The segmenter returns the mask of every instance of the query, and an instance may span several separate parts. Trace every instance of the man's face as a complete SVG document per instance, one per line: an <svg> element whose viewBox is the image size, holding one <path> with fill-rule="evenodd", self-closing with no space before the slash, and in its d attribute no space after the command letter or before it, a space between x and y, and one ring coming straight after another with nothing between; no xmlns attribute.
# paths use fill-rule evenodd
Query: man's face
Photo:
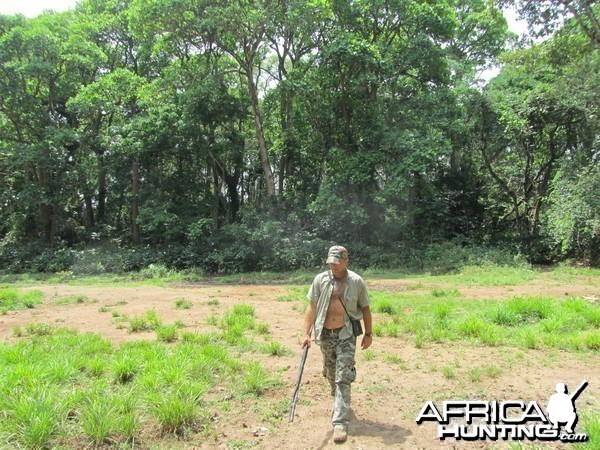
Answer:
<svg viewBox="0 0 600 450"><path fill-rule="evenodd" d="M346 273L346 268L349 263L349 259L344 259L341 263L337 264L333 263L329 263L329 266L331 270L334 277L339 278L344 277Z"/></svg>

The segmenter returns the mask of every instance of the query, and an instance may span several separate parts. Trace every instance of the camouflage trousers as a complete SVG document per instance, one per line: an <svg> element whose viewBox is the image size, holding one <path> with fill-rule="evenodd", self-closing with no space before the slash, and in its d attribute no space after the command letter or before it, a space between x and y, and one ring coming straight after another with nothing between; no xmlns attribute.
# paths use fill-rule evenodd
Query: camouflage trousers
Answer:
<svg viewBox="0 0 600 450"><path fill-rule="evenodd" d="M334 397L332 420L333 425L339 425L348 426L351 400L351 384L356 378L355 361L356 341L356 337L352 337L347 339L339 339L339 330L323 330L321 338L320 346L323 357L323 374L330 383L332 396Z"/></svg>

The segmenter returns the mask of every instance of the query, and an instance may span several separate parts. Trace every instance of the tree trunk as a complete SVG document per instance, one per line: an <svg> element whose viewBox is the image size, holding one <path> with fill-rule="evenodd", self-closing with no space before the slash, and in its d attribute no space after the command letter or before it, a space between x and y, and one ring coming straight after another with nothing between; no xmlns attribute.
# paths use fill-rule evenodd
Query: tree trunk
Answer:
<svg viewBox="0 0 600 450"><path fill-rule="evenodd" d="M139 244L141 241L141 231L137 221L139 214L139 193L140 189L139 168L139 161L137 157L135 157L132 166L132 193L131 216L131 221L132 239L134 243Z"/></svg>
<svg viewBox="0 0 600 450"><path fill-rule="evenodd" d="M51 208L47 204L41 203L38 206L38 213L40 226L40 230L43 234L44 240L47 244L51 244L52 217L52 213Z"/></svg>
<svg viewBox="0 0 600 450"><path fill-rule="evenodd" d="M230 202L229 212L228 216L229 223L234 223L237 221L240 204L240 198L238 190L238 186L240 182L240 178L241 172L239 169L236 169L233 175L224 174L225 182L227 185L227 189Z"/></svg>
<svg viewBox="0 0 600 450"><path fill-rule="evenodd" d="M252 109L255 122L256 134L259 146L259 151L262 170L264 174L268 197L273 198L276 192L273 172L270 163L267 150L262 121L260 114L258 92L256 84L253 78L252 70L246 70L247 82L251 99Z"/></svg>
<svg viewBox="0 0 600 450"><path fill-rule="evenodd" d="M282 195L285 187L285 178L292 172L293 164L293 145L291 137L292 121L292 95L287 89L283 89L281 96L281 108L280 112L281 116L281 126L283 141L283 153L281 157L279 171L279 193Z"/></svg>
<svg viewBox="0 0 600 450"><path fill-rule="evenodd" d="M107 194L106 181L106 169L104 163L103 151L99 156L98 191L98 197L97 218L99 223L105 223L106 219L106 198Z"/></svg>
<svg viewBox="0 0 600 450"><path fill-rule="evenodd" d="M84 196L86 212L86 229L88 238L91 238L93 232L95 227L95 220L93 206L93 202L92 195L86 193Z"/></svg>

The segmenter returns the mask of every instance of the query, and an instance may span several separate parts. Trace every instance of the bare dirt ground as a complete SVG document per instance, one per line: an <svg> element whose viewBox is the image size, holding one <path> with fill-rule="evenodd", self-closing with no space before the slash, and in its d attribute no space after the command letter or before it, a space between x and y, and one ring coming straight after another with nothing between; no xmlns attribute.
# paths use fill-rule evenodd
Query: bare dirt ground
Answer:
<svg viewBox="0 0 600 450"><path fill-rule="evenodd" d="M287 415L279 421L265 419L265 414L241 404L214 420L211 434L194 436L183 441L173 437L160 440L160 448L200 448L361 449L400 449L509 448L512 442L438 440L436 423L427 422L417 426L415 419L427 400L440 404L443 400L507 400L536 401L545 407L558 382L564 382L573 389L586 378L590 384L576 402L579 415L600 411L600 354L526 350L509 347L478 347L467 344L434 344L427 342L420 348L416 347L412 337L387 338L375 336L368 359L361 350L357 350L357 379L353 386L353 418L346 444L333 444L330 420L331 402L325 380L321 375L321 361L319 347L312 345L306 365L294 422L288 424ZM29 288L44 291L45 302L38 308L12 312L0 317L0 340L14 340L13 327L40 322L77 329L81 332L95 332L117 344L127 341L156 338L154 333L128 333L127 329L118 329L110 312L100 312L101 306L133 318L153 309L164 323L184 322L186 331L201 332L211 329L205 319L212 315L220 315L234 305L244 303L253 305L258 323L269 323L270 339L280 342L294 353L289 356L257 356L275 373L282 373L286 389L268 393L263 400L275 405L289 400L295 383L300 353L298 342L302 321L302 302L276 300L291 293L289 287L281 286L187 284L167 287L141 286L92 286L42 285ZM596 285L570 286L557 282L553 285L529 284L507 288L460 288L463 299L504 298L519 294L536 294L598 298L600 291ZM375 280L367 283L370 290L405 290L415 280ZM473 381L468 372L476 368L496 370ZM538 448L568 448L571 444L537 443L531 444ZM174 309L175 301L186 298L193 306L189 309ZM82 303L61 304L60 299L84 296Z"/></svg>

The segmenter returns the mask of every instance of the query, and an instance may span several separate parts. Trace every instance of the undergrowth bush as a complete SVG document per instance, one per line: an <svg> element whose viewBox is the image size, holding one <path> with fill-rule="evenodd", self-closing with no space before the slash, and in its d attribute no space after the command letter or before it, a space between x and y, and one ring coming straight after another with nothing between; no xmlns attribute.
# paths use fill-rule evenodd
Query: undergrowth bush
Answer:
<svg viewBox="0 0 600 450"><path fill-rule="evenodd" d="M525 258L521 255L497 248L488 248L477 246L463 246L450 241L442 244L433 244L428 246L422 254L421 264L421 268L426 271L436 274L451 273L460 271L463 267L470 266L492 265L525 268L529 266Z"/></svg>
<svg viewBox="0 0 600 450"><path fill-rule="evenodd" d="M20 245L5 242L0 245L0 270L9 273L37 272L42 273L68 272L77 275L121 274L133 272L144 278L153 278L192 270L201 274L235 274L261 271L276 272L288 272L298 270L317 270L323 267L327 249L334 244L343 244L348 247L353 266L365 269L387 269L426 272L434 274L455 273L467 266L491 265L524 268L528 266L526 259L520 254L503 249L491 248L451 241L423 246L402 242L384 246L364 243L356 240L348 242L329 241L304 228L298 218L282 220L275 219L261 220L260 216L246 218L243 222L223 226L218 233L203 235L188 242L131 246L124 245L115 241L97 242L89 245L48 247L38 242L33 245Z"/></svg>

